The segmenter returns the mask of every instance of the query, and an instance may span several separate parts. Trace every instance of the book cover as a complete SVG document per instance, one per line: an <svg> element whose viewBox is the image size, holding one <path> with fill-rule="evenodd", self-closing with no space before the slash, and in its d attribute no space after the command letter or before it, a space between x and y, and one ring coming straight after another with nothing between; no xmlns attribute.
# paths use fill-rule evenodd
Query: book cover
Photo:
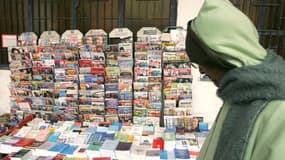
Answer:
<svg viewBox="0 0 285 160"><path fill-rule="evenodd" d="M44 142L40 142L34 141L33 143L27 146L24 147L27 149L35 149L42 145L43 143Z"/></svg>
<svg viewBox="0 0 285 160"><path fill-rule="evenodd" d="M150 150L150 146L145 146L133 144L130 150L131 150L131 159L134 160L145 160L146 156L146 152L149 148Z"/></svg>
<svg viewBox="0 0 285 160"><path fill-rule="evenodd" d="M30 145L35 142L35 139L31 138L22 138L21 140L14 144L12 145L15 146L24 147Z"/></svg>
<svg viewBox="0 0 285 160"><path fill-rule="evenodd" d="M78 145L68 145L67 147L63 147L65 148L59 152L62 154L67 155L71 155L75 152L78 147Z"/></svg>
<svg viewBox="0 0 285 160"><path fill-rule="evenodd" d="M58 143L53 146L49 149L47 150L50 151L59 153L66 149L71 145L63 143L59 142L61 143Z"/></svg>
<svg viewBox="0 0 285 160"><path fill-rule="evenodd" d="M119 142L119 143L115 151L116 158L124 160L129 160L130 158L130 148L131 150L132 143L128 142Z"/></svg>
<svg viewBox="0 0 285 160"><path fill-rule="evenodd" d="M149 160L160 160L160 150L156 149L150 149L152 150L147 150L146 153L146 159Z"/></svg>
<svg viewBox="0 0 285 160"><path fill-rule="evenodd" d="M175 158L178 159L190 159L190 157L189 152L187 147L178 147L180 148L175 148L174 152L175 154Z"/></svg>
<svg viewBox="0 0 285 160"><path fill-rule="evenodd" d="M111 160L111 157L96 157L91 160Z"/></svg>
<svg viewBox="0 0 285 160"><path fill-rule="evenodd" d="M168 157L167 150L160 150L160 160L168 160Z"/></svg>
<svg viewBox="0 0 285 160"><path fill-rule="evenodd" d="M109 156L114 158L115 156L115 152L114 152L116 148L119 143L119 141L115 140L109 140L107 139L102 145L100 149L101 156Z"/></svg>
<svg viewBox="0 0 285 160"><path fill-rule="evenodd" d="M28 160L30 156L31 158L32 154L32 151L30 150L24 149L22 149L20 150L13 155L11 156L11 160Z"/></svg>

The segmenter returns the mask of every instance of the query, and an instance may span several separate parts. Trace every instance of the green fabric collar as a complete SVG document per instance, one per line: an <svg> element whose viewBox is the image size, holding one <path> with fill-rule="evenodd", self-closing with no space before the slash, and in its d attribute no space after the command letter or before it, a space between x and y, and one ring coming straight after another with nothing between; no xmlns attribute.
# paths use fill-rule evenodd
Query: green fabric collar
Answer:
<svg viewBox="0 0 285 160"><path fill-rule="evenodd" d="M282 58L273 53L268 53L263 63L253 66L248 66L232 69L224 76L220 83L219 88L217 93L225 102L230 104L230 108L223 123L220 135L215 153L214 160L242 160L244 157L247 145L252 131L255 125L255 122L257 118L270 101L285 99L285 64Z"/></svg>

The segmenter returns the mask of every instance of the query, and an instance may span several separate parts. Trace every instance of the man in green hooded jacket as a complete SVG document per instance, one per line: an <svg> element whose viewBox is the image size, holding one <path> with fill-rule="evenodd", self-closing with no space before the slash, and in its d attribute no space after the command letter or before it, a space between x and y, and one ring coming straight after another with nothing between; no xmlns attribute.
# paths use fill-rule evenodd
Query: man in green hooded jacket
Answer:
<svg viewBox="0 0 285 160"><path fill-rule="evenodd" d="M201 72L205 72L218 87L217 94L223 101L223 105L209 134L201 150L198 160L281 160L285 158L285 63L282 58L272 51L266 50L260 45L256 29L250 20L241 11L236 8L227 0L205 0L205 1L197 17L188 23L186 43L186 49L191 61L197 63Z"/></svg>

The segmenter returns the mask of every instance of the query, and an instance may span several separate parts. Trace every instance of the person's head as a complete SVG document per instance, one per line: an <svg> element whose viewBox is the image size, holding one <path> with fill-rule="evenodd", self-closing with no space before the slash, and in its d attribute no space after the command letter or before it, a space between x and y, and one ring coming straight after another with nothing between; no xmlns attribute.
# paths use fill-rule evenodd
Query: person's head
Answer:
<svg viewBox="0 0 285 160"><path fill-rule="evenodd" d="M267 53L263 47L259 43L258 34L255 27L249 19L240 11L236 8L227 0L214 1L212 0L205 0L205 1L197 17L193 20L189 21L187 30L186 45L186 50L191 62L198 63L200 71L205 73L218 85L220 80L221 80L226 72L232 69L240 67L259 64L263 61Z"/></svg>
<svg viewBox="0 0 285 160"><path fill-rule="evenodd" d="M199 124L199 122L198 118L195 118L195 116L192 120L192 128L194 129L198 128Z"/></svg>
<svg viewBox="0 0 285 160"><path fill-rule="evenodd" d="M88 36L88 38L87 36L85 40L86 44L90 44L89 45L93 43L93 38L90 36Z"/></svg>
<svg viewBox="0 0 285 160"><path fill-rule="evenodd" d="M104 41L102 36L98 36L97 38L96 36L96 42L95 40L96 45L101 46L102 46Z"/></svg>

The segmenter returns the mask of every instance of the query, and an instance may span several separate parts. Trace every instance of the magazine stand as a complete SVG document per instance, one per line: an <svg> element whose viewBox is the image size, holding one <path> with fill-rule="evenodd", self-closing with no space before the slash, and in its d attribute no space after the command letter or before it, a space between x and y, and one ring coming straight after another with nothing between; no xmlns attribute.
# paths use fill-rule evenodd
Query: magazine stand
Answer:
<svg viewBox="0 0 285 160"><path fill-rule="evenodd" d="M106 121L114 122L118 121L123 122L132 122L132 109L133 91L132 87L133 79L133 33L127 28L114 28L109 34L109 44L106 48L106 72L105 99L105 103L106 107L105 112L106 113L105 118Z"/></svg>
<svg viewBox="0 0 285 160"><path fill-rule="evenodd" d="M36 47L34 46L21 46L17 47L13 47L8 49L9 62L9 66L11 74L10 76L11 80L9 84L10 94L10 104L11 114L16 114L18 119L18 120L22 120L24 116L24 114L29 113L31 112L32 102L32 79L33 81L32 74L32 56L36 51ZM28 44L28 42L26 43L24 44Z"/></svg>
<svg viewBox="0 0 285 160"><path fill-rule="evenodd" d="M162 57L161 42L161 31L154 27L142 27L137 33L137 41L135 44L135 65L134 69L135 73L134 80L134 112L133 120L134 124L159 126L162 106L162 72L161 61Z"/></svg>
<svg viewBox="0 0 285 160"><path fill-rule="evenodd" d="M90 29L85 35L84 40L84 44L88 44L91 42L87 40L92 40L92 44L96 45L97 46L103 46L105 47L107 45L108 41L108 36L106 32L102 29Z"/></svg>
<svg viewBox="0 0 285 160"><path fill-rule="evenodd" d="M77 47L81 45L82 45L83 38L83 34L78 30L67 30L62 34L61 39L61 44L63 44L64 45L72 48L73 47Z"/></svg>
<svg viewBox="0 0 285 160"><path fill-rule="evenodd" d="M53 46L60 43L60 35L55 31L44 31L41 35L38 41L38 45L41 46Z"/></svg>
<svg viewBox="0 0 285 160"><path fill-rule="evenodd" d="M88 31L85 35L84 39L84 43L81 47L80 45L79 72L79 112L83 117L85 121L91 121L100 123L104 121L105 107L104 101L105 99L105 89L104 91L105 85L105 58L104 49L107 43L107 35L105 31L101 29L94 29Z"/></svg>
<svg viewBox="0 0 285 160"><path fill-rule="evenodd" d="M164 113L164 126L168 128L174 128L180 132L191 131L191 116L190 118L192 107L192 91L191 87L192 83L191 66L189 59L185 51L185 42L186 32L183 28L179 27L169 27L164 30L162 38L163 54L163 83L164 107L163 111Z"/></svg>
<svg viewBox="0 0 285 160"><path fill-rule="evenodd" d="M38 36L33 32L23 32L23 34L22 32L18 38L18 46L36 46L37 44L37 40Z"/></svg>

